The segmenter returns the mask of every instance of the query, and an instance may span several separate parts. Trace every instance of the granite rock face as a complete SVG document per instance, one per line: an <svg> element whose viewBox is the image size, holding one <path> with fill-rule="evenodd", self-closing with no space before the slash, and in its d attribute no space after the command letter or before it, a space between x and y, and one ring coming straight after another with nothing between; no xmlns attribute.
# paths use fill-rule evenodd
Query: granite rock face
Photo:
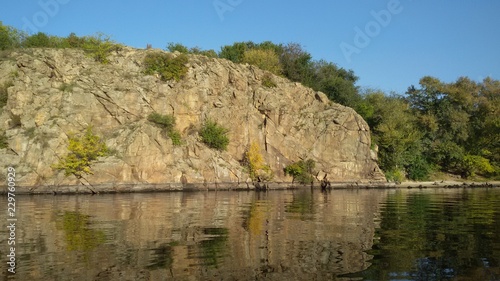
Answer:
<svg viewBox="0 0 500 281"><path fill-rule="evenodd" d="M262 78L267 73L253 66L235 64L226 60L189 55L188 74L180 81L163 82L159 77L144 74L143 59L148 52L159 51L124 48L111 55L109 65L95 62L78 49L29 49L4 55L0 60L0 84L11 80L12 84L7 90L9 98L0 115L0 131L5 131L9 148L0 149L0 167L5 171L8 166L16 167L18 185L28 186L53 185L105 184L140 183L181 183L181 177L189 183L224 183L252 185L246 168L241 163L251 142L258 142L265 162L273 169L275 182L291 182L291 177L284 175L283 167L302 158L316 160L317 179L327 176L329 181L385 181L376 163L376 153L370 149L370 132L367 124L353 109L330 102L324 94L277 76L271 77L278 86L269 88L262 85ZM74 176L67 176L51 167L68 153L68 134L83 133L88 126L92 126L95 133L103 138L113 152L111 156L101 158L91 166L94 174L79 179ZM197 131L208 118L228 128L230 141L227 151L215 151L201 142ZM177 128L181 133L184 144L177 146L154 124L146 119L151 112L175 115Z"/></svg>

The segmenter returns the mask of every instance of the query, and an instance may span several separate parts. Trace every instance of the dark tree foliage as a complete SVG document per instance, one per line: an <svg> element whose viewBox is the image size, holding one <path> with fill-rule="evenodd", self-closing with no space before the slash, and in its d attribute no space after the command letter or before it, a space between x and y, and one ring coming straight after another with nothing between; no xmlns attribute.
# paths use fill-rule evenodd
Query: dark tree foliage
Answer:
<svg viewBox="0 0 500 281"><path fill-rule="evenodd" d="M293 182L298 182L302 184L312 184L314 180L314 176L313 175L315 167L315 161L311 159L305 160L300 160L289 165L284 168L285 175L289 175L293 177Z"/></svg>
<svg viewBox="0 0 500 281"><path fill-rule="evenodd" d="M172 42L168 43L167 48L168 51L173 52L177 51L181 53L185 53L185 54L189 53L189 49L185 46L179 43L175 43Z"/></svg>
<svg viewBox="0 0 500 281"><path fill-rule="evenodd" d="M282 44L277 44L267 41L260 43L249 42L239 42L222 47L218 57L227 59L237 63L245 62L245 54L252 50L271 50L278 56L281 72L283 76L293 81L301 83L317 91L323 92L333 101L351 107L356 108L361 101L361 97L355 84L358 79L352 70L345 70L332 63L323 60L317 61L313 60L311 54L304 50L302 46L296 43Z"/></svg>
<svg viewBox="0 0 500 281"><path fill-rule="evenodd" d="M236 63L239 63L243 60L244 54L248 47L247 48L247 43L241 42L237 43L235 43L231 46L227 45L222 47L218 57L226 59Z"/></svg>

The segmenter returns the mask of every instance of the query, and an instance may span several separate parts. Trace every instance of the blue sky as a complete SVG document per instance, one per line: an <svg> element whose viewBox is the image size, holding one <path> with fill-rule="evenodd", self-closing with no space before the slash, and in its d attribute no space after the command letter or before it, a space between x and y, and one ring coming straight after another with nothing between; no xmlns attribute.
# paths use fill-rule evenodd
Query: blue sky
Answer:
<svg viewBox="0 0 500 281"><path fill-rule="evenodd" d="M481 80L488 76L500 80L500 0L471 1L443 0L358 0L277 1L251 0L151 0L139 1L117 0L13 0L3 1L0 13L0 19L3 23L32 33L39 31L54 35L66 36L73 31L78 35L90 35L100 31L111 36L115 41L143 49L149 42L153 47L164 49L168 42L178 42L190 47L196 46L219 51L221 46L240 41L262 42L268 40L278 43L299 42L316 60L325 59L347 69L352 69L359 78L358 86L376 88L387 92L392 91L403 94L410 85L417 85L420 78L426 75L434 76L446 82L451 82L462 76L467 76L474 80Z"/></svg>

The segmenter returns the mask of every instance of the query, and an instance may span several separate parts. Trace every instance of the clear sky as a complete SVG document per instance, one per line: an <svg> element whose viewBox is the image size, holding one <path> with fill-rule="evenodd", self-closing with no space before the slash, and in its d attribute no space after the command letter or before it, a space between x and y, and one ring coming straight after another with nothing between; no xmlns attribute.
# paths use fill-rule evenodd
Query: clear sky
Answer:
<svg viewBox="0 0 500 281"><path fill-rule="evenodd" d="M53 35L66 36L72 32L80 36L102 32L112 36L113 40L134 47L143 48L149 43L155 48L165 48L168 42L178 42L190 47L198 47L219 51L221 46L240 41L262 42L268 40L278 43L299 42L316 60L324 59L347 69L352 69L359 78L358 86L404 93L409 85L417 85L420 78L426 75L434 76L446 82L452 82L462 75L478 81L488 76L500 80L500 0L479 0L475 1L457 0L314 0L310 1L244 0L135 0L15 0L2 2L0 9L0 22L33 33L40 31Z"/></svg>

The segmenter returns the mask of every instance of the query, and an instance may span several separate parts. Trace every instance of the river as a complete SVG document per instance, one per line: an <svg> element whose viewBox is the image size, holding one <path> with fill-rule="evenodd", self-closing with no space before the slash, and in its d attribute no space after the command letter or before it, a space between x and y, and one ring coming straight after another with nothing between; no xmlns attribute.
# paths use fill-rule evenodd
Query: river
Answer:
<svg viewBox="0 0 500 281"><path fill-rule="evenodd" d="M333 190L329 192L306 189L262 192L245 191L142 193L96 195L16 196L15 244L16 274L8 273L9 235L7 216L0 216L0 245L2 265L1 280L463 280L500 280L500 189L496 188ZM7 197L3 196L0 202L7 213Z"/></svg>

